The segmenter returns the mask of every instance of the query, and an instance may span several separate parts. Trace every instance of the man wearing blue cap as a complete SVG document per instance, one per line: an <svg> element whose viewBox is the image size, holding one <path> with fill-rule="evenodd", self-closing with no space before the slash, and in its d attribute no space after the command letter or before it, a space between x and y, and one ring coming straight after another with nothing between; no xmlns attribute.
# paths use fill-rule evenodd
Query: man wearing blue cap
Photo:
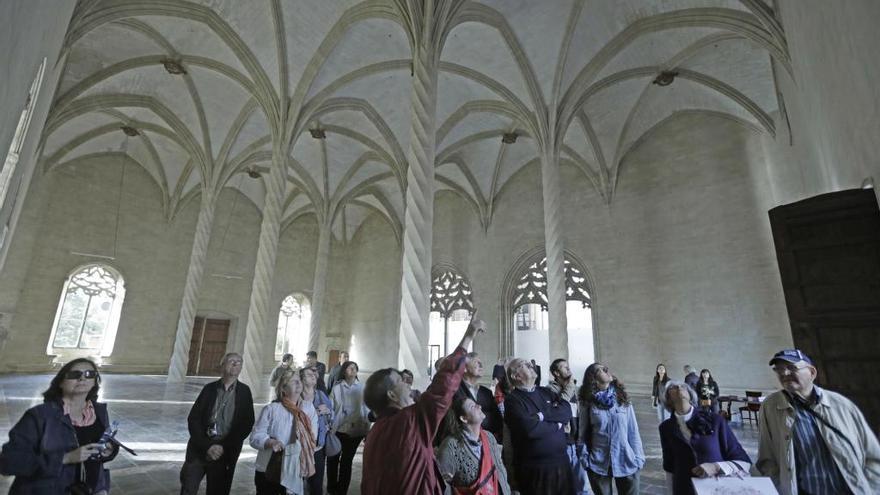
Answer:
<svg viewBox="0 0 880 495"><path fill-rule="evenodd" d="M880 494L880 444L857 406L840 394L820 388L813 383L818 372L809 356L797 349L786 349L775 354L769 363L784 389L768 396L762 405L759 419L760 437L756 467L763 475L771 477L780 495L861 494Z"/></svg>

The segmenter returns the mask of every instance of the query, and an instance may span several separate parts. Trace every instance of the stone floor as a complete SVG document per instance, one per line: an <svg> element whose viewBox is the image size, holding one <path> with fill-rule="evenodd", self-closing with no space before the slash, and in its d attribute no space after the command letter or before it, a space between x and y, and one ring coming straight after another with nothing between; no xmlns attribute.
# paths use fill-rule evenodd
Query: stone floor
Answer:
<svg viewBox="0 0 880 495"><path fill-rule="evenodd" d="M191 405L201 388L209 379L189 378L183 386L167 387L162 376L126 375L105 375L101 391L102 401L108 403L111 418L120 421L118 438L138 452L137 458L124 453L108 465L112 478L112 494L138 495L171 494L179 492L178 472L184 456L187 439L186 417ZM50 375L0 375L0 438L5 443L8 439L8 432L26 409L41 402L41 393L52 379ZM661 494L664 490L664 479L656 415L647 396L635 396L634 403L648 461L641 475L641 492L645 494ZM256 452L245 444L235 476L233 494L253 494L253 468ZM734 431L753 460L757 449L757 429L753 426L733 423ZM361 460L359 452L355 459L351 494L357 494L361 476ZM6 492L11 483L11 478L0 477L0 492Z"/></svg>

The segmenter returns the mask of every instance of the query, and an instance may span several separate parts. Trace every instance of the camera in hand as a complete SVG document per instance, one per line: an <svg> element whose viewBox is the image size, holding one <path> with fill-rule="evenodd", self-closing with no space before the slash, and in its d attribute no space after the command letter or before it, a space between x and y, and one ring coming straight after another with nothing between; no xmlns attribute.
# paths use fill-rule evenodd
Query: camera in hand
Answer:
<svg viewBox="0 0 880 495"><path fill-rule="evenodd" d="M102 453L109 447L117 432L118 432L119 422L114 420L110 425L103 433L96 445L100 452L91 455L89 459L98 459L102 457Z"/></svg>
<svg viewBox="0 0 880 495"><path fill-rule="evenodd" d="M209 425L206 432L208 437L213 440L219 438L220 436L219 430L216 423L212 421Z"/></svg>

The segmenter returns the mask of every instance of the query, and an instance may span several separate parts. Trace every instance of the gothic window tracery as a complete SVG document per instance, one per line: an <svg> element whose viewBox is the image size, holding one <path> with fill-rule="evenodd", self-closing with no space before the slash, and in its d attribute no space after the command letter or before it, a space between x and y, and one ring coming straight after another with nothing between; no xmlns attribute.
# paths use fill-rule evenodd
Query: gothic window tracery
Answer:
<svg viewBox="0 0 880 495"><path fill-rule="evenodd" d="M457 273L451 270L447 269L435 273L432 282L430 305L431 311L439 312L442 318L449 318L455 310L465 310L469 312L473 312L472 290L467 280Z"/></svg>
<svg viewBox="0 0 880 495"><path fill-rule="evenodd" d="M538 304L544 312L548 309L547 288L547 277L546 256L540 260L529 265L525 272L520 278L516 286L513 299L513 306L517 314L517 324L519 328L521 319L523 325L527 325L525 313L520 317L520 307L530 304ZM564 259L564 269L566 292L566 300L580 301L585 309L592 306L585 275L582 269L578 267L568 259Z"/></svg>
<svg viewBox="0 0 880 495"><path fill-rule="evenodd" d="M115 334L120 309L124 293L123 278L113 269L105 265L93 264L82 268L69 276L65 284L54 329L53 348L62 349L103 349L107 333Z"/></svg>
<svg viewBox="0 0 880 495"><path fill-rule="evenodd" d="M287 296L282 302L279 312L275 350L275 360L280 360L284 353L293 353L298 363L305 359L307 341L309 328L311 321L310 303L304 295L296 293Z"/></svg>

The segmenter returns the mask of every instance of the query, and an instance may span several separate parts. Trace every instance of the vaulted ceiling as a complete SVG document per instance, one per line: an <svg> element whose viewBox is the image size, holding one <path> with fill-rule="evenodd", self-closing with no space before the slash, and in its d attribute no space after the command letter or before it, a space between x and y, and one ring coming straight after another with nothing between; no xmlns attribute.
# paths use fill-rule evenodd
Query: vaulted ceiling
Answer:
<svg viewBox="0 0 880 495"><path fill-rule="evenodd" d="M169 218L202 191L234 187L262 207L265 172L272 162L273 142L286 142L288 184L285 221L313 212L332 221L337 236L353 233L368 214L379 211L400 235L410 127L411 52L399 1L309 0L80 0L65 39L64 72L44 133L41 165L44 172L100 154L124 154L141 165L158 184ZM553 111L563 136L559 160L580 169L606 201L611 201L621 161L629 150L666 119L682 112L705 112L733 119L758 132L775 133L772 113L778 108L773 69L790 70L784 34L764 0L482 0L463 3L446 39L441 57L437 109L436 188L455 191L471 204L485 228L491 223L496 202L514 173L538 161L535 117ZM652 84L663 71L677 73L671 85ZM284 121L294 113L300 124L287 136ZM313 137L312 130L323 130L324 140Z"/></svg>

